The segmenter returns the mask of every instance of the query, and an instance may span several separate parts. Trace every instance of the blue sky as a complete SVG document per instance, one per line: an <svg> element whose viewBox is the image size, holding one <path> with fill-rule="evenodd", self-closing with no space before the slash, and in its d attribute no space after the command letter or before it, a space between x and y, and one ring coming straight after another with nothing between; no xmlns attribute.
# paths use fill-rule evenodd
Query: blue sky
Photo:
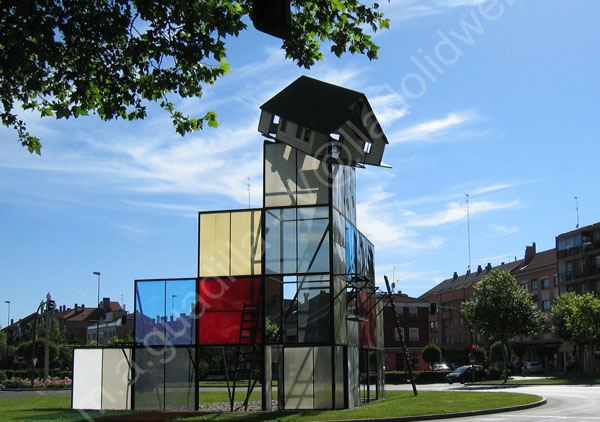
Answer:
<svg viewBox="0 0 600 422"><path fill-rule="evenodd" d="M59 304L95 306L97 283L92 271L101 271L101 294L123 302L133 309L133 279L196 276L197 211L248 207L247 177L251 177L251 206L261 206L262 139L257 130L260 105L302 74L365 92L390 142L383 160L394 167L357 169L359 229L376 245L376 278L395 275L397 288L416 297L455 272L465 273L468 263L465 192L470 196L471 266L500 263L522 257L526 246L536 241L539 252L554 247L555 235L576 228L575 195L579 198L581 226L600 221L600 196L597 189L600 80L598 16L600 4L590 1L560 1L396 0L382 5L392 20L390 30L376 34L381 59L370 63L364 56L330 56L307 72L284 58L277 39L250 29L229 43L228 58L233 72L205 90L204 98L180 102L181 109L198 117L210 110L217 111L221 127L179 137L164 112L153 106L146 120L139 122L101 122L96 116L60 122L24 114L31 131L42 138L42 157L32 156L16 142L15 133L0 128L0 325L6 325L7 300L11 300L11 317L17 319L33 312L48 290Z"/></svg>

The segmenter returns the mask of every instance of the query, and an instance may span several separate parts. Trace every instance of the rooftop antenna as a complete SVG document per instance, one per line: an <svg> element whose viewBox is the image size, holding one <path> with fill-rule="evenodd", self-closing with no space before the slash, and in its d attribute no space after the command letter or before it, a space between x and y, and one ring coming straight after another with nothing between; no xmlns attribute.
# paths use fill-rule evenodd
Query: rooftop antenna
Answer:
<svg viewBox="0 0 600 422"><path fill-rule="evenodd" d="M251 185L251 179L250 177L246 177L247 181L248 200L248 206L249 210L251 208L250 203Z"/></svg>
<svg viewBox="0 0 600 422"><path fill-rule="evenodd" d="M465 194L466 198L467 210L467 218L468 238L468 260L469 258L468 265L468 270L470 273L471 267L471 253L470 232L470 222L469 201L469 194Z"/></svg>
<svg viewBox="0 0 600 422"><path fill-rule="evenodd" d="M575 210L576 210L577 221L576 228L579 228L579 213L578 198L576 195L574 198L576 202L576 206Z"/></svg>

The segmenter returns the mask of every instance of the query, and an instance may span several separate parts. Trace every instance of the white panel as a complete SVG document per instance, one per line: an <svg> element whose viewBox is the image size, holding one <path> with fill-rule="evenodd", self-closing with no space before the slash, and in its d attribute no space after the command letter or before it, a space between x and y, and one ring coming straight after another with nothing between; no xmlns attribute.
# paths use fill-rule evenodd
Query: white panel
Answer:
<svg viewBox="0 0 600 422"><path fill-rule="evenodd" d="M101 409L102 391L102 349L75 349L74 351L72 395L73 409Z"/></svg>
<svg viewBox="0 0 600 422"><path fill-rule="evenodd" d="M314 409L313 392L313 347L292 347L284 348L284 377L285 399L285 410L298 409Z"/></svg>
<svg viewBox="0 0 600 422"><path fill-rule="evenodd" d="M131 392L128 383L130 376L130 368L127 360L131 361L131 349L104 349L103 354L102 385L102 409L117 410L130 410Z"/></svg>

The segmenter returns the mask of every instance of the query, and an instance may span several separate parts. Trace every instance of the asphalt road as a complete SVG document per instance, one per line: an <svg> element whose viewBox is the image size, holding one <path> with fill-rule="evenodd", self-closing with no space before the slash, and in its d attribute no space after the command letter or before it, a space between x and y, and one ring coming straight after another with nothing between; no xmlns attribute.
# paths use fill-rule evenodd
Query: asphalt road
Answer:
<svg viewBox="0 0 600 422"><path fill-rule="evenodd" d="M442 419L446 421L479 422L501 422L505 421L544 422L570 421L577 422L600 422L600 386L571 386L565 385L521 386L502 388L490 388L468 387L444 384L433 384L429 385L417 386L417 390L452 391L509 392L514 392L535 394L547 399L547 404L531 409L471 417ZM411 385L387 385L387 390L411 390Z"/></svg>

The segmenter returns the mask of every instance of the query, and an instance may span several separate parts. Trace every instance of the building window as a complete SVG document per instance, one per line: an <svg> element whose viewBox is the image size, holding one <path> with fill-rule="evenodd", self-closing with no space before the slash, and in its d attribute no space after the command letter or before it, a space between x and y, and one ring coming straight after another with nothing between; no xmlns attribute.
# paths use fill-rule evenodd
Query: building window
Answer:
<svg viewBox="0 0 600 422"><path fill-rule="evenodd" d="M398 329L396 329L394 330L395 336L395 341L400 341L400 337ZM404 329L402 328L400 328L402 335L403 338L404 336Z"/></svg>
<svg viewBox="0 0 600 422"><path fill-rule="evenodd" d="M545 278L541 280L542 285L542 289L546 289L550 287L550 280L547 278Z"/></svg>
<svg viewBox="0 0 600 422"><path fill-rule="evenodd" d="M436 344L437 346L438 342L438 338L436 337L432 337L431 339L431 343L434 344Z"/></svg>
<svg viewBox="0 0 600 422"><path fill-rule="evenodd" d="M558 286L559 282L559 280L558 276L554 276L554 286Z"/></svg>
<svg viewBox="0 0 600 422"><path fill-rule="evenodd" d="M460 336L460 343L463 344L465 343L465 336L466 335L462 334Z"/></svg>
<svg viewBox="0 0 600 422"><path fill-rule="evenodd" d="M529 284L527 283L526 283L522 284L522 285L525 290L529 290Z"/></svg>
<svg viewBox="0 0 600 422"><path fill-rule="evenodd" d="M409 307L409 316L412 318L416 318L418 313L418 308L416 307Z"/></svg>
<svg viewBox="0 0 600 422"><path fill-rule="evenodd" d="M465 319L462 317L460 317L460 326L464 326L465 324Z"/></svg>
<svg viewBox="0 0 600 422"><path fill-rule="evenodd" d="M532 295L536 296L537 294L538 296L538 281L536 280L532 280L531 283Z"/></svg>
<svg viewBox="0 0 600 422"><path fill-rule="evenodd" d="M550 300L544 300L542 304L543 304L543 310L550 310L551 308L551 304Z"/></svg>
<svg viewBox="0 0 600 422"><path fill-rule="evenodd" d="M430 324L430 331L433 332L437 332L438 326L438 322L436 321L431 321Z"/></svg>
<svg viewBox="0 0 600 422"><path fill-rule="evenodd" d="M419 341L419 328L411 328L413 327L409 328L409 341Z"/></svg>
<svg viewBox="0 0 600 422"><path fill-rule="evenodd" d="M600 269L600 255L595 257L595 265L596 269Z"/></svg>

